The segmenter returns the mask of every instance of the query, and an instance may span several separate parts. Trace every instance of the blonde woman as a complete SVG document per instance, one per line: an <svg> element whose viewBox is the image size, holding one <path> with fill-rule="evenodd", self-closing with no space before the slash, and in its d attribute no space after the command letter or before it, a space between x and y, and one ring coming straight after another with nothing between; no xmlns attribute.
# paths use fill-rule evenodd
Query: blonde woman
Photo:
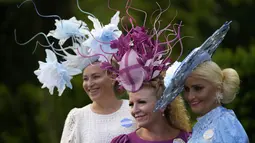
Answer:
<svg viewBox="0 0 255 143"><path fill-rule="evenodd" d="M163 93L164 89L164 86L162 78L158 77L153 80L148 82L144 82L142 86L138 91L134 92L129 92L129 104L131 108L131 113L135 119L137 124L139 128L135 131L129 134L117 136L113 141L112 139L112 143L149 143L147 142L154 143L175 143L177 142L182 143L187 142L190 135L191 128L188 115L182 97L178 96L172 103L168 105L166 109L162 111L158 111L154 112L153 110L155 106L157 99L159 99Z"/></svg>
<svg viewBox="0 0 255 143"><path fill-rule="evenodd" d="M198 121L193 128L192 136L189 141L191 143L203 142L222 143L249 143L248 137L243 127L232 110L226 109L221 105L230 103L234 100L237 93L239 89L240 80L237 72L233 69L229 68L222 70L215 62L211 61L206 61L208 62L201 63L188 77L185 82L184 91L184 98L189 104L191 108L192 112L198 115Z"/></svg>

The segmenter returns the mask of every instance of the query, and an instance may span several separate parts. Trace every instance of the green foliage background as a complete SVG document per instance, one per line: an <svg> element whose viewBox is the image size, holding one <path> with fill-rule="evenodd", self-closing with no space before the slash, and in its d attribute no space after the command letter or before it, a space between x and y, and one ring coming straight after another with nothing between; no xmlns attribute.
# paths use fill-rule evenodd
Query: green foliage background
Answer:
<svg viewBox="0 0 255 143"><path fill-rule="evenodd" d="M85 106L91 102L82 89L82 80L81 76L75 77L73 81L73 90L67 89L60 98L56 94L50 95L47 89L41 89L40 84L33 73L38 67L38 60L44 61L45 57L44 48L38 47L35 53L33 53L36 40L43 42L45 38L39 37L25 46L20 46L15 42L13 31L17 28L17 39L21 42L25 42L37 33L40 32L48 33L48 31L55 28L53 18L42 18L37 15L32 4L28 2L20 8L16 6L23 1L17 0L0 0L1 17L0 34L1 51L0 56L1 70L0 79L0 142L11 143L38 143L43 142L54 143L59 142L65 118L71 108ZM254 104L255 100L255 91L253 81L255 81L255 40L254 42L255 21L253 13L255 12L255 1L249 0L171 0L171 5L167 12L161 16L162 25L167 25L176 15L175 22L179 22L181 20L184 26L181 31L183 36L189 36L193 37L183 39L184 50L183 57L194 48L198 46L209 36L226 21L232 20L231 29L223 42L217 50L213 58L222 68L226 68L231 67L237 70L240 75L241 81L241 86L240 91L233 103L226 105L229 108L233 109L247 132L251 142L255 142L255 116L253 112L255 108ZM80 12L77 7L75 0L35 0L39 12L45 15L56 14L64 19L68 19L74 16L78 19L83 20L91 26L91 22L87 19L87 15ZM107 25L111 17L115 12L111 10L107 7L107 0L80 0L80 5L83 10L93 13L98 18ZM169 2L168 0L133 0L132 6L146 11L149 16L157 8L156 1L163 7L161 8L166 8ZM121 11L123 17L125 13L125 0L110 0L111 7ZM144 14L136 11L130 11L137 21L137 24L142 25L144 18ZM174 48L175 55L180 52L178 48ZM149 17L146 26L151 28Z"/></svg>

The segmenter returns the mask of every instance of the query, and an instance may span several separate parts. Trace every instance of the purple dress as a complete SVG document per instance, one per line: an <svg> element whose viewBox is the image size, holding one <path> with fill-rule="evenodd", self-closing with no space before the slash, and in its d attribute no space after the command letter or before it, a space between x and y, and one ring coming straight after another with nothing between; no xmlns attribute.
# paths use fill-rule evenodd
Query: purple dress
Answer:
<svg viewBox="0 0 255 143"><path fill-rule="evenodd" d="M144 140L137 136L136 132L133 132L129 134L124 134L116 137L110 142L113 143L186 143L191 134L187 132L181 131L178 136L173 139L172 139L165 141L148 141Z"/></svg>

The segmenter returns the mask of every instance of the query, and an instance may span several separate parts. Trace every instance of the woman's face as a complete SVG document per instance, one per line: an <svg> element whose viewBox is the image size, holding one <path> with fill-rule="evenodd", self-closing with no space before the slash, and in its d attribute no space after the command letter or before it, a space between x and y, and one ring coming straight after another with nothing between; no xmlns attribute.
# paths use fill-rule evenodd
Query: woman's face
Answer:
<svg viewBox="0 0 255 143"><path fill-rule="evenodd" d="M158 119L158 117L162 116L160 112L161 111L153 112L153 110L154 108L157 100L156 97L155 89L151 87L142 87L140 90L134 93L129 93L129 104L131 108L131 113L139 127L145 127L145 128L150 126L153 124L157 123Z"/></svg>
<svg viewBox="0 0 255 143"><path fill-rule="evenodd" d="M216 96L217 88L210 82L199 77L199 76L192 74L187 78L186 82L185 80L184 93L184 98L188 103L190 106L192 111L197 114L202 116L203 115L204 115L216 107L220 105L216 101Z"/></svg>
<svg viewBox="0 0 255 143"><path fill-rule="evenodd" d="M94 101L100 99L106 95L112 93L114 93L113 89L114 81L108 76L106 71L101 69L100 67L100 63L95 63L92 65L90 65L84 69L83 74L83 87L85 91L88 95L92 101Z"/></svg>

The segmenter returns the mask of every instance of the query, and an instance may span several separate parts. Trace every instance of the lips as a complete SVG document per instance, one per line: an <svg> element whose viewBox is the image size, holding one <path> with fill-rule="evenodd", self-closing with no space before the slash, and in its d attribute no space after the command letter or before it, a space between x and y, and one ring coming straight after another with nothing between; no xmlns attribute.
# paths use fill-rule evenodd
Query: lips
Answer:
<svg viewBox="0 0 255 143"><path fill-rule="evenodd" d="M146 115L136 115L134 116L137 121L139 121L143 119Z"/></svg>
<svg viewBox="0 0 255 143"><path fill-rule="evenodd" d="M134 115L135 118L144 116L146 115Z"/></svg>
<svg viewBox="0 0 255 143"><path fill-rule="evenodd" d="M91 88L93 89L89 89L88 92L91 94L96 94L99 90L99 88Z"/></svg>
<svg viewBox="0 0 255 143"><path fill-rule="evenodd" d="M201 102L202 101L192 101L188 103L190 104L190 106L194 107L198 106Z"/></svg>

